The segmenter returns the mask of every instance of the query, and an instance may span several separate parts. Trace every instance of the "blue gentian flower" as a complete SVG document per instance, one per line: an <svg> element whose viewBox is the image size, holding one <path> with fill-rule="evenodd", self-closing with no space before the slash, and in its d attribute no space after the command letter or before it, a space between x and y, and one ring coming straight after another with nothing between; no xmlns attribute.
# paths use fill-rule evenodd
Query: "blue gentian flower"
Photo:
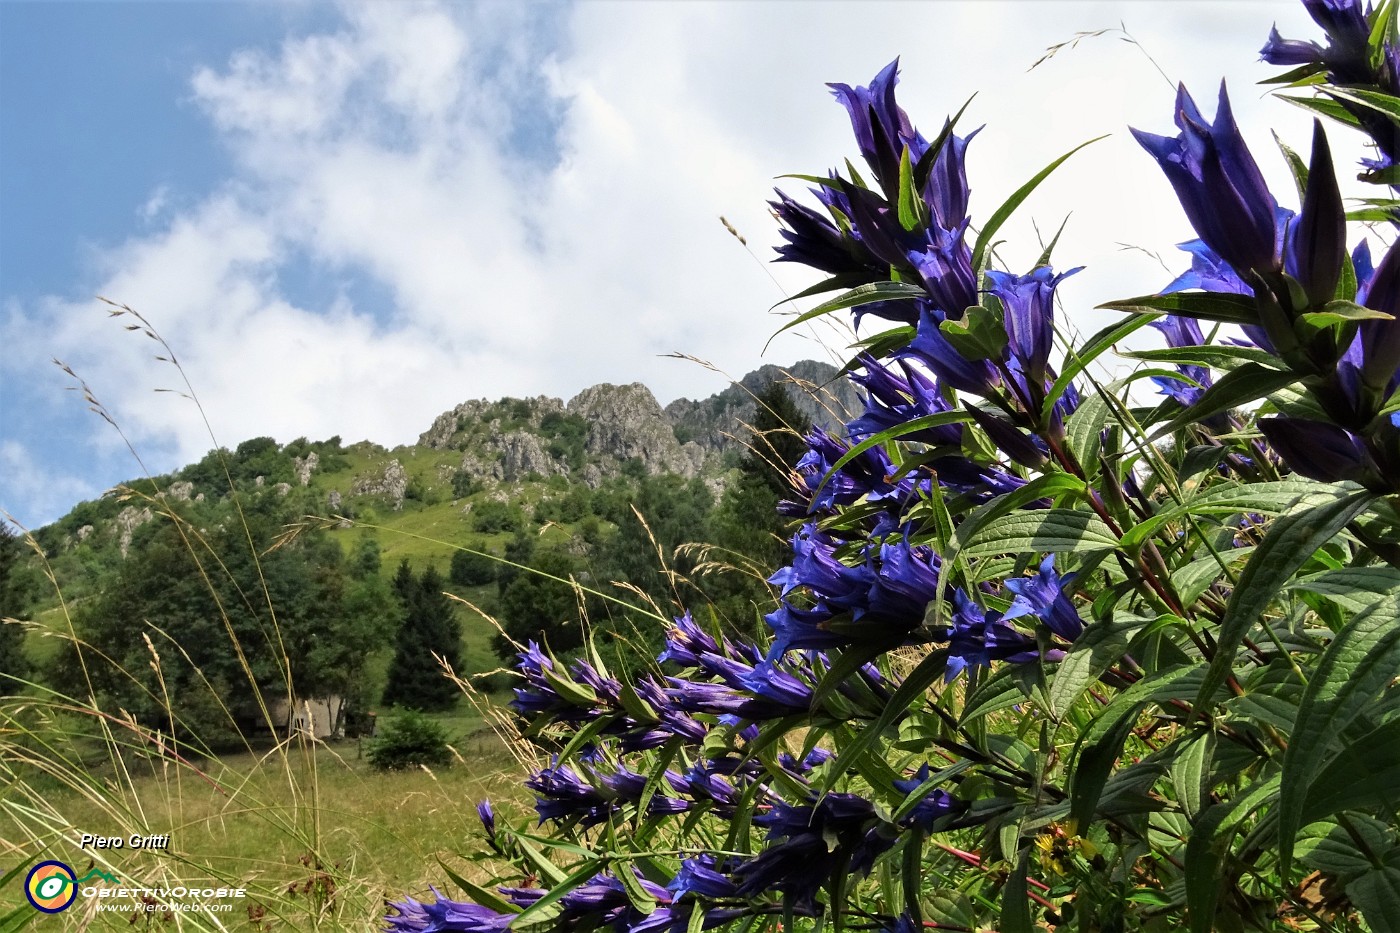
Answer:
<svg viewBox="0 0 1400 933"><path fill-rule="evenodd" d="M982 608L960 589L955 591L953 600L954 608L953 623L950 638L948 665L944 680L951 682L968 666L989 666L993 660L1005 660L1014 663L1023 663L1034 660L1040 656L1035 640L1009 625L1001 613L995 610Z"/></svg>
<svg viewBox="0 0 1400 933"><path fill-rule="evenodd" d="M557 765L541 769L523 783L536 794L535 808L542 825L547 819L562 823L575 819L585 828L605 821L613 809L611 804L598 790L588 783L568 765Z"/></svg>
<svg viewBox="0 0 1400 933"><path fill-rule="evenodd" d="M900 352L899 356L916 360L937 376L941 382L956 389L985 396L992 395L1001 381L994 366L987 360L969 361L958 352L938 328L943 316L937 314L929 303L919 302L922 306L914 340Z"/></svg>
<svg viewBox="0 0 1400 933"><path fill-rule="evenodd" d="M848 435L853 439L862 439L919 418L951 411L953 407L944 396L935 380L922 372L907 359L899 361L902 376L866 353L860 357L861 369L852 373L851 380L867 389L864 415L846 424ZM962 426L957 424L950 424L901 435L907 441L931 444L957 446L962 442Z"/></svg>
<svg viewBox="0 0 1400 933"><path fill-rule="evenodd" d="M967 804L941 789L935 789L927 794L909 813L908 822L926 832L931 831L935 822L941 817L958 813L966 809ZM911 778L894 780L893 785L907 796L913 793L928 780L932 772L930 766L925 762Z"/></svg>
<svg viewBox="0 0 1400 933"><path fill-rule="evenodd" d="M388 933L477 933L504 933L516 915L511 913L501 914L477 904L450 900L432 887L436 901L430 905L411 898L389 904L395 913L385 918Z"/></svg>
<svg viewBox="0 0 1400 933"><path fill-rule="evenodd" d="M738 890L733 881L719 870L720 864L716 856L706 853L694 858L683 859L680 870L667 887L671 894L673 902L678 901L688 893L698 898L716 899L738 897Z"/></svg>
<svg viewBox="0 0 1400 933"><path fill-rule="evenodd" d="M1052 632L1069 642L1075 641L1083 631L1083 622L1066 592L1073 583L1076 574L1070 573L1061 577L1054 569L1055 554L1048 554L1039 565L1037 573L1032 576L1011 578L1005 582L1005 588L1015 596L1006 618L1028 614L1037 616Z"/></svg>
<svg viewBox="0 0 1400 933"><path fill-rule="evenodd" d="M906 113L895 102L895 87L898 81L898 61L897 57L878 73L869 87L854 87L839 83L828 84L834 96L848 112L859 150L891 201L898 199L899 167L904 147L910 148L910 163L917 162L927 148L927 143L913 127Z"/></svg>
<svg viewBox="0 0 1400 933"><path fill-rule="evenodd" d="M1134 129L1133 134L1161 166L1199 237L1239 273L1275 269L1276 239L1274 219L1276 204L1234 121L1225 87L1222 81L1215 123L1207 123L1183 85L1178 91L1175 122L1182 132L1176 137L1159 136Z"/></svg>
<svg viewBox="0 0 1400 933"><path fill-rule="evenodd" d="M1004 309L1004 322L1008 337L1008 351L1028 376L1036 382L1043 382L1053 344L1054 292L1059 283L1084 268L1080 266L1056 276L1050 266L1040 266L1022 276L992 270L986 273L991 286L989 291L999 299Z"/></svg>
<svg viewBox="0 0 1400 933"><path fill-rule="evenodd" d="M1320 121L1315 119L1312 150L1306 187L1302 207L1295 224L1290 231L1286 252L1286 269L1303 287L1311 307L1321 307L1334 297L1346 255L1346 218L1325 134Z"/></svg>
<svg viewBox="0 0 1400 933"><path fill-rule="evenodd" d="M1281 417L1259 419L1259 427L1271 446L1293 470L1303 476L1325 482L1348 480L1362 481L1372 469L1373 464L1364 442L1354 434L1334 424L1310 419Z"/></svg>

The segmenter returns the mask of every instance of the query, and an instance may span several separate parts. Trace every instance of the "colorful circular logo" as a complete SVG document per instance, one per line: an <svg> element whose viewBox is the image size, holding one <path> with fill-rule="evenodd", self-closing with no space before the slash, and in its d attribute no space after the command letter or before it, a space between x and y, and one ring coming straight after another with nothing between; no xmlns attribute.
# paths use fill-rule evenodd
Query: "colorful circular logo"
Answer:
<svg viewBox="0 0 1400 933"><path fill-rule="evenodd" d="M41 912L58 913L68 908L77 897L77 884L74 872L68 865L60 861L43 861L32 868L26 877L25 894L30 903Z"/></svg>

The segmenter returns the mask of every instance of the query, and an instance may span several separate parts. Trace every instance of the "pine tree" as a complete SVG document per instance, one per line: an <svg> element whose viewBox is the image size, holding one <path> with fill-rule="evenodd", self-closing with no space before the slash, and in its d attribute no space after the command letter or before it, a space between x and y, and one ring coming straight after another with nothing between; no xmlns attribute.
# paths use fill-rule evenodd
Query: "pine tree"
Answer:
<svg viewBox="0 0 1400 933"><path fill-rule="evenodd" d="M427 711L445 710L454 706L460 694L457 685L445 676L439 658L443 659L456 671L461 671L461 630L452 602L443 594L444 580L432 566L415 579L404 562L395 577L394 586L404 603L404 620L399 630L394 657L391 662L383 698L386 704Z"/></svg>

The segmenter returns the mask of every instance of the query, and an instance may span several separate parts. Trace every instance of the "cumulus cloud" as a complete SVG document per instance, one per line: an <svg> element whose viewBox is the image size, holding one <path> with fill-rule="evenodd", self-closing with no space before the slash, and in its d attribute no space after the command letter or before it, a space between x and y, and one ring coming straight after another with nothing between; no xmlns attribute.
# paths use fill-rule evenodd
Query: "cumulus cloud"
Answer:
<svg viewBox="0 0 1400 933"><path fill-rule="evenodd" d="M1123 130L1128 122L1163 132L1170 124L1172 89L1156 66L1208 96L1227 67L1241 121L1280 193L1290 190L1281 162L1267 156L1269 124L1302 144L1306 118L1254 99L1252 58L1270 23L1259 6L1220 4L860 4L837 17L786 4L590 2L567 7L526 4L348 4L335 26L205 64L190 77L192 98L234 157L235 173L201 198L153 192L144 229L105 251L85 288L137 307L165 333L227 443L262 434L409 442L442 410L467 397L573 393L595 381L646 381L663 400L721 389L717 375L658 355L685 350L738 375L759 364L764 341L783 321L764 309L811 282L801 271L767 265L776 235L764 204L779 172L819 172L853 151L843 112L829 100L823 81L863 83L894 55L904 53L903 103L928 132L979 88L967 125L990 124L971 147L974 209L981 217L1045 163L1094 134L1117 134L1079 155L1028 204L1026 217L1007 227L1003 259L1015 269L1029 264L1065 215L1073 215L1058 251L1060 262L1091 266L1062 289L1076 326L1087 332L1103 322L1087 309L1099 301L1154 289L1170 276L1151 255L1190 235L1166 185ZM118 332L93 301L64 295L13 308L4 329L12 372L32 381L37 362L59 355L85 375L160 469L198 457L210 444L199 412L184 399L150 390L181 385L150 340ZM1126 20L1140 46L1116 34L1084 39L1027 74L1048 44ZM768 360L831 356L806 330L774 341ZM295 298L292 283L308 269L345 285L328 298ZM1284 32L1309 33L1304 16L1286 5L1278 12ZM722 213L749 239L746 250L718 224ZM25 495L11 480L0 501Z"/></svg>

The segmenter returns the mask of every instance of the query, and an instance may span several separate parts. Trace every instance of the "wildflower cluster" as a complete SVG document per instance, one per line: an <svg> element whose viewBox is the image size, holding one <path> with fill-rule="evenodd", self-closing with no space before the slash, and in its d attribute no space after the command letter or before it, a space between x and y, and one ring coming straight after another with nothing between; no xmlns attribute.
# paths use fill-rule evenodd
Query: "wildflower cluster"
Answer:
<svg viewBox="0 0 1400 933"><path fill-rule="evenodd" d="M1160 292L1109 305L1131 313L1072 351L1056 354L1058 288L1077 268L1055 271L1050 248L1025 272L997 269L996 233L1049 169L995 211L975 216L964 163L976 131L959 136L955 116L930 140L896 103L897 62L863 86L834 85L865 166L806 177L816 208L780 190L771 205L783 228L779 257L825 274L805 295L840 293L801 317L852 311L858 340L846 372L863 391L864 408L843 425L813 429L780 512L792 519L791 560L769 578L776 590L766 644L745 643L682 610L650 675L613 678L594 651L566 663L532 642L521 653L515 707L552 761L526 780L547 839L481 811L492 853L514 867L493 889L456 879L473 902L403 900L387 922L398 933L516 928L658 930L846 925L888 930L1002 928L1156 929L1185 919L1196 932L1226 922L1295 929L1300 916L1337 926L1400 916L1394 784L1400 716L1400 248L1373 262L1366 241L1347 249L1348 218L1320 122L1307 166L1296 159L1300 207L1279 207L1233 119L1223 85L1213 121L1180 89L1174 137L1133 131L1166 176L1199 238L1183 245L1191 266ZM1270 37L1263 56L1329 96L1314 108L1373 133L1382 173L1393 163L1395 96L1395 3L1364 11L1355 0L1305 0L1328 44ZM1150 364L1107 386L1091 376L1094 359L1149 323L1169 346L1127 354ZM1299 862L1332 892L1320 906L1293 877ZM1151 380L1160 403L1139 404L1135 384ZM1367 858L1338 856L1339 845L1360 846Z"/></svg>

